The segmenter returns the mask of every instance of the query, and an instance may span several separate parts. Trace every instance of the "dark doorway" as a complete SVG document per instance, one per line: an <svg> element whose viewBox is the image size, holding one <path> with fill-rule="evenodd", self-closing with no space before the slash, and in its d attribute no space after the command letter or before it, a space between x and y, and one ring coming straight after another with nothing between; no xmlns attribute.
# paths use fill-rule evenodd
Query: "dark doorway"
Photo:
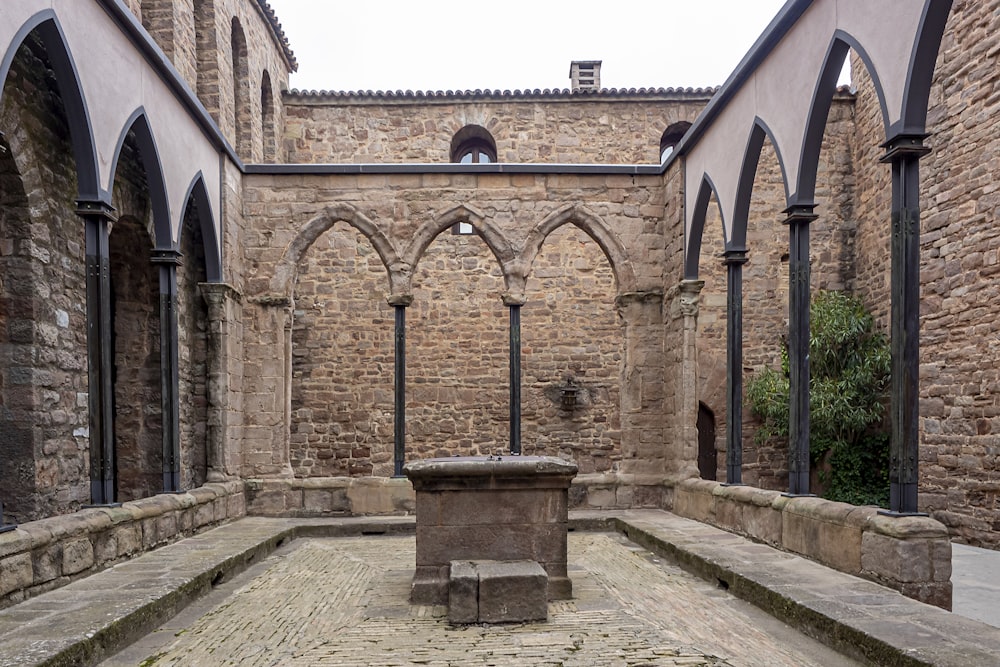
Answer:
<svg viewBox="0 0 1000 667"><path fill-rule="evenodd" d="M715 443L716 437L716 430L714 413L703 403L699 402L697 422L698 438L698 466L701 479L717 480L717 463Z"/></svg>

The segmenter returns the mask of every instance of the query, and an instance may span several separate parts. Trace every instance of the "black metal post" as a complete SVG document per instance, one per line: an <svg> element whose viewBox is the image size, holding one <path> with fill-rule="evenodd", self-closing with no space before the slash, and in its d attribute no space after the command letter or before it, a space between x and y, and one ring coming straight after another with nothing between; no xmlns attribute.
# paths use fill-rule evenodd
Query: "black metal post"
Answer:
<svg viewBox="0 0 1000 667"><path fill-rule="evenodd" d="M892 164L891 310L891 361L892 367L891 400L890 485L890 514L918 515L919 447L918 419L919 385L919 304L920 285L919 198L919 159L930 151L923 144L924 135L901 135L883 145L888 150L882 160Z"/></svg>
<svg viewBox="0 0 1000 667"><path fill-rule="evenodd" d="M742 461L743 381L742 287L742 267L747 261L746 248L729 248L724 253L724 263L727 268L727 404L726 427L726 485L742 485Z"/></svg>
<svg viewBox="0 0 1000 667"><path fill-rule="evenodd" d="M9 524L5 524L5 521L3 513L3 505L0 501L0 533L7 532L13 530L17 527L15 523Z"/></svg>
<svg viewBox="0 0 1000 667"><path fill-rule="evenodd" d="M114 221L113 208L102 201L77 201L77 213L85 220L86 258L87 321L90 465L91 497L93 505L106 505L115 503L116 489L113 396L113 360L109 242L110 229Z"/></svg>
<svg viewBox="0 0 1000 667"><path fill-rule="evenodd" d="M810 325L809 321L810 293L809 224L818 217L813 214L814 205L801 205L786 209L790 248L789 267L789 364L790 373L789 404L789 495L809 495L809 478L810 470L809 453L810 425L809 402L810 397L809 386L810 379L809 354Z"/></svg>
<svg viewBox="0 0 1000 667"><path fill-rule="evenodd" d="M181 263L179 250L154 250L152 261L159 266L161 382L162 441L162 475L163 491L168 493L181 491L180 473L179 368L177 306L177 268Z"/></svg>
<svg viewBox="0 0 1000 667"><path fill-rule="evenodd" d="M509 347L510 355L509 369L510 373L510 454L521 455L521 353L520 304L509 304L510 318L510 343Z"/></svg>
<svg viewBox="0 0 1000 667"><path fill-rule="evenodd" d="M405 321L406 305L394 304L395 322L394 345L394 476L402 478L405 459L405 344Z"/></svg>

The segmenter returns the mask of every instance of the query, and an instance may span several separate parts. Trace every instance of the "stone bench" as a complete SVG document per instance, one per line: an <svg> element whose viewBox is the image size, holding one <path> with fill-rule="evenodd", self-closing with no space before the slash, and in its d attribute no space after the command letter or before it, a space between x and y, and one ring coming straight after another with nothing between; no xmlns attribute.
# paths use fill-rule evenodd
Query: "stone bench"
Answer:
<svg viewBox="0 0 1000 667"><path fill-rule="evenodd" d="M473 561L451 561L450 568L448 610L449 621L456 624L471 623L494 623L540 621L547 621L548 579L546 572L538 562L525 560L513 561L477 560Z"/></svg>

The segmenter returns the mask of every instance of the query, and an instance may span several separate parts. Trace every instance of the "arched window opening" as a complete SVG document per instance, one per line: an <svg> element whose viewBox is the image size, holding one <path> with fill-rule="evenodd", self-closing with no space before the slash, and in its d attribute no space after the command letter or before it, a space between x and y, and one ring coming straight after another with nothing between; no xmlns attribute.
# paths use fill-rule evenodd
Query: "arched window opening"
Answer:
<svg viewBox="0 0 1000 667"><path fill-rule="evenodd" d="M276 140L274 118L274 108L272 86L269 74L266 70L262 72L261 91L262 145L263 162L273 162L276 157Z"/></svg>
<svg viewBox="0 0 1000 667"><path fill-rule="evenodd" d="M497 153L496 144L491 134L484 128L477 125L469 125L457 132L453 138L451 145L451 161L457 163L472 164L493 163L497 162Z"/></svg>
<svg viewBox="0 0 1000 667"><path fill-rule="evenodd" d="M252 155L252 117L250 112L248 54L246 37L239 21L235 16L232 20L231 43L232 65L234 92L234 109L233 116L235 141L238 154L245 159L250 159Z"/></svg>
<svg viewBox="0 0 1000 667"><path fill-rule="evenodd" d="M691 126L691 122L681 121L672 124L666 128L661 137L660 142L660 158L661 164L671 155L674 149Z"/></svg>

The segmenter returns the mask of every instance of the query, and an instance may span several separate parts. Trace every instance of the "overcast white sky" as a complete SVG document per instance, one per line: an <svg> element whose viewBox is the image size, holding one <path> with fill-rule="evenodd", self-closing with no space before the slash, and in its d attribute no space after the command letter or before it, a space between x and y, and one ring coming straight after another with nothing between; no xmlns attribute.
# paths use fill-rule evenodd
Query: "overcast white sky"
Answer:
<svg viewBox="0 0 1000 667"><path fill-rule="evenodd" d="M299 62L299 72L292 75L290 87L306 90L432 90L568 88L570 60L602 60L602 88L672 87L708 87L722 84L783 4L785 0L501 0L494 2L461 0L267 0L277 14Z"/></svg>

